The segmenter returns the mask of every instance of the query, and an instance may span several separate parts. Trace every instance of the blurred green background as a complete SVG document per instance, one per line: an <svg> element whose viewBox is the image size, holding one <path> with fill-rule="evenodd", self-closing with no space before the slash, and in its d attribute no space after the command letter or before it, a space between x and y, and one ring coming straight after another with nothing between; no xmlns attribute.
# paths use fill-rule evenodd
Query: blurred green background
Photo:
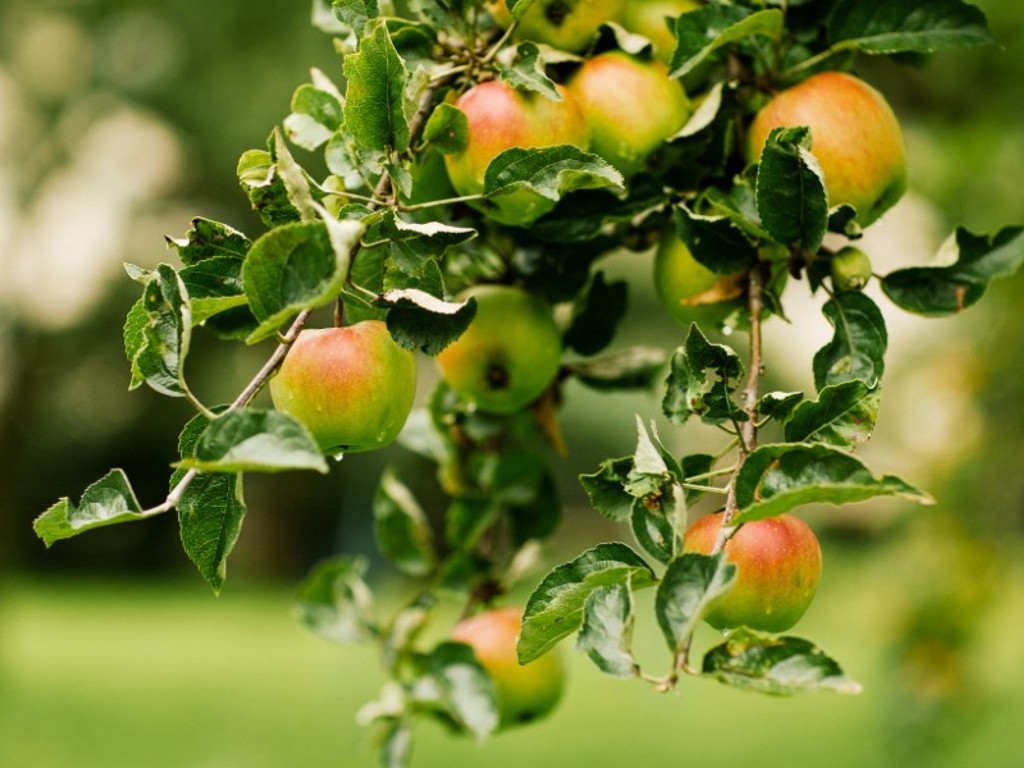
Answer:
<svg viewBox="0 0 1024 768"><path fill-rule="evenodd" d="M261 230L233 176L241 152L261 145L314 65L338 79L340 69L328 36L312 28L308 3L171 0L0 0L0 576L0 766L174 766L178 768L370 765L373 753L354 713L382 684L371 649L333 647L305 633L289 614L294 585L318 559L336 552L373 554L368 504L380 469L392 462L427 489L429 468L398 448L345 460L328 476L247 477L249 511L224 594L214 599L181 552L173 517L92 532L46 551L31 533L31 520L62 495L74 497L114 465L126 469L145 505L161 501L186 406L143 389L130 394L119 328L138 290L120 268L126 261L148 266L170 259L162 238L182 236L199 213L256 234ZM574 653L567 700L550 721L479 745L425 726L418 734L416 766L680 764L798 766L1019 766L1024 758L1024 547L1024 421L1020 310L1024 275L993 285L989 299L959 318L929 322L885 309L892 343L880 429L864 454L876 471L899 473L937 495L936 508L911 508L892 502L807 511L824 542L826 570L819 598L798 630L822 644L867 690L860 697L816 696L780 701L740 694L709 683L685 680L678 695L658 696L642 685L607 680ZM912 192L864 241L879 271L930 260L955 223L987 233L1024 219L1024 18L1011 0L980 1L1001 47L943 53L922 69L865 61L861 71L890 97L907 130ZM547 554L551 565L598 541L625 536L587 508L574 477L632 449L633 414L657 415L655 394L599 396L571 387L564 414L571 455L559 467L568 520ZM831 335L813 300L796 284L790 326L773 320L766 340L771 386L810 389L809 355ZM267 351L203 340L189 359L194 385L208 403L230 399L259 366ZM611 258L607 271L632 280L633 305L619 341L675 346L682 336L653 303L644 255ZM659 640L647 615L640 652L657 658ZM372 574L397 596L404 589L378 564ZM672 438L681 450L704 436L687 428Z"/></svg>

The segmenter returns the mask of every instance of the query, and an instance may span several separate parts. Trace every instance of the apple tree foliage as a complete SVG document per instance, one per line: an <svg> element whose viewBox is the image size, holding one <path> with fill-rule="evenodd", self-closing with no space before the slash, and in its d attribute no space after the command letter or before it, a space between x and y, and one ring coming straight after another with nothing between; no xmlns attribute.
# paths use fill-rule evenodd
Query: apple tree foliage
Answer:
<svg viewBox="0 0 1024 768"><path fill-rule="evenodd" d="M721 554L683 553L682 536L693 506L708 503L727 512L722 541L738 526L814 503L845 504L883 496L929 503L928 495L902 479L871 470L855 455L877 420L888 335L875 301L830 276L832 255L862 234L856 209L831 205L806 127L773 131L758 166L744 161L743 133L769 94L824 70L852 70L865 55L916 61L943 48L992 44L983 13L969 2L892 0L713 0L668 21L677 40L669 75L685 83L696 109L642 172L627 179L599 156L570 146L506 149L487 166L482 193L462 198L446 191L442 157L466 146L466 118L453 101L475 83L496 77L538 98L552 99L581 58L514 35L496 25L482 0L320 0L314 18L333 38L340 65L298 87L284 122L238 161L238 181L266 229L250 234L202 217L169 246L175 261L150 270L127 266L142 295L128 313L123 333L132 389L144 384L169 397L187 398L198 413L183 429L166 499L145 507L122 470L113 470L73 500L64 497L36 519L35 531L47 545L91 529L177 512L184 550L213 589L219 592L246 513L242 477L249 472L329 471L329 463L302 423L252 404L315 309L336 306L339 320L383 319L397 343L432 357L454 342L473 320L476 302L453 298L480 282L519 285L554 306L562 304L563 364L548 393L517 414L494 416L471 408L442 383L406 425L400 444L435 463L448 508L429 515L394 470L384 473L372 506L379 548L395 569L422 585L415 599L386 616L367 583L365 560L344 556L319 565L299 590L299 617L311 630L333 641L378 643L389 682L360 717L379 728L382 765L407 765L414 722L427 716L481 739L498 727L494 683L463 645L425 640L440 603L458 599L468 614L502 596L558 527L561 510L549 461L569 443L557 424L562 385L571 378L600 391L661 386L664 415L679 428L694 420L720 428L725 440L719 453L675 456L648 420L638 417L633 453L606 461L579 480L595 511L626 529L633 543L605 542L554 568L536 584L526 604L517 654L528 663L570 636L602 672L672 690L684 675L705 676L739 688L779 695L814 689L859 691L836 662L809 640L737 629L697 659L693 635L709 602L730 588L736 569ZM746 304L730 321L750 337L744 357L693 324L675 351L612 345L627 303L627 284L607 279L600 260L617 249L647 250L668 226L673 226L698 262L718 274L744 273ZM992 235L955 230L939 266L908 267L877 278L887 299L919 316L951 316L980 300L991 280L1014 273L1024 259L1024 227L1009 227ZM810 359L815 392L761 392L761 325L786 320L786 282L829 293L822 312L833 338ZM268 361L232 403L208 405L189 386L187 360L193 333L212 334L226 342L268 343ZM643 669L630 650L639 594L649 589L668 656L660 675ZM650 42L610 22L600 28L583 57L614 49L649 57ZM529 197L532 221L506 227L488 214ZM513 19L520 19L533 0L508 0ZM758 432L771 428L774 441L758 444Z"/></svg>

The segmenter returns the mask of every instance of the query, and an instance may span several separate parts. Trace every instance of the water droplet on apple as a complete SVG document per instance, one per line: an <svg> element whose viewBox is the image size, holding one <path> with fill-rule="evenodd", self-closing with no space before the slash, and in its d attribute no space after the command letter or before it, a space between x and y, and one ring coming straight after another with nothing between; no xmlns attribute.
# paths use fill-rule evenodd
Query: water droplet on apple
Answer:
<svg viewBox="0 0 1024 768"><path fill-rule="evenodd" d="M344 458L345 455L344 452L338 452L332 456L332 459L337 462L341 462Z"/></svg>
<svg viewBox="0 0 1024 768"><path fill-rule="evenodd" d="M731 325L724 325L722 328L722 332L725 336L729 336L733 333L734 329Z"/></svg>

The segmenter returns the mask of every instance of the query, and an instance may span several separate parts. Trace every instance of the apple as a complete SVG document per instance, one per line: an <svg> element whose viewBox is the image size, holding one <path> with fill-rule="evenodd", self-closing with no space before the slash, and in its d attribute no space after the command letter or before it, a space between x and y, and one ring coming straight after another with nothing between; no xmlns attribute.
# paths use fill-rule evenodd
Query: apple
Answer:
<svg viewBox="0 0 1024 768"><path fill-rule="evenodd" d="M486 169L491 161L502 152L513 147L532 148L569 144L586 151L589 147L589 129L581 105L563 86L557 86L563 100L556 101L539 94L517 90L503 81L493 80L477 84L461 96L455 104L466 116L468 125L467 144L459 151L445 155L445 165L452 185L461 196L475 195L483 192ZM492 218L502 223L518 225L527 224L549 210L550 202L535 193L524 191L500 198L491 205L480 207Z"/></svg>
<svg viewBox="0 0 1024 768"><path fill-rule="evenodd" d="M902 196L907 185L904 141L899 123L890 106L879 92L861 80L848 74L830 71L817 74L775 96L757 114L749 130L747 151L750 161L758 160L771 129L785 126L808 126L811 131L811 151L820 163L831 207L847 203L857 209L859 222L864 226L873 222Z"/></svg>
<svg viewBox="0 0 1024 768"><path fill-rule="evenodd" d="M621 22L624 8L630 4L625 0L536 0L523 16L515 32L515 37L520 40L528 40L549 45L555 48L575 53L582 52L593 39L602 22ZM498 24L506 29L511 25L512 19L505 0L491 0L487 6Z"/></svg>
<svg viewBox="0 0 1024 768"><path fill-rule="evenodd" d="M862 290L870 279L872 275L872 266L869 258L863 251L851 246L846 246L833 255L830 262L830 275L834 291L842 293Z"/></svg>
<svg viewBox="0 0 1024 768"><path fill-rule="evenodd" d="M412 408L416 388L417 370L414 354L393 341L383 321L367 320L346 327L303 330L292 344L282 364L269 383L271 397L276 409L295 418L307 427L325 453L358 452L376 449L391 443L398 435Z"/></svg>
<svg viewBox="0 0 1024 768"><path fill-rule="evenodd" d="M567 88L580 102L591 131L591 151L601 156L626 176L631 176L643 169L652 153L684 126L691 112L689 101L680 83L669 78L667 67L660 61L640 58L614 49L584 62L568 81Z"/></svg>
<svg viewBox="0 0 1024 768"><path fill-rule="evenodd" d="M677 44L675 33L665 21L670 18L674 19L685 13L699 8L701 4L693 0L635 0L626 4L622 24L628 31L645 36L652 42L655 56L666 65L670 63Z"/></svg>
<svg viewBox="0 0 1024 768"><path fill-rule="evenodd" d="M461 295L461 299L476 297L477 313L466 332L441 352L436 359L443 378L456 393L483 412L498 414L510 414L522 410L544 393L555 379L561 364L562 343L560 333L549 308L539 299L519 288L496 285L476 286Z"/></svg>
<svg viewBox="0 0 1024 768"><path fill-rule="evenodd" d="M781 632L790 628L802 617L815 595L822 570L822 560L819 542L812 529L799 518L789 514L742 524L725 546L726 561L737 565L736 579L729 591L711 601L704 618L709 624L718 629L728 629L740 626L771 632ZM710 554L719 535L724 513L720 512L700 517L690 525L684 535L683 551Z"/></svg>
<svg viewBox="0 0 1024 768"><path fill-rule="evenodd" d="M495 681L500 725L505 727L535 720L550 712L561 696L565 674L561 657L557 652L552 651L525 665L519 665L516 649L517 638L521 627L521 610L513 608L488 610L460 622L452 632L451 639L470 646L479 662Z"/></svg>
<svg viewBox="0 0 1024 768"><path fill-rule="evenodd" d="M745 306L746 276L744 272L721 275L714 272L697 261L673 228L668 228L663 235L655 255L654 264L654 281L657 294L662 304L673 318L685 327L695 322L701 325L720 325L737 310Z"/></svg>

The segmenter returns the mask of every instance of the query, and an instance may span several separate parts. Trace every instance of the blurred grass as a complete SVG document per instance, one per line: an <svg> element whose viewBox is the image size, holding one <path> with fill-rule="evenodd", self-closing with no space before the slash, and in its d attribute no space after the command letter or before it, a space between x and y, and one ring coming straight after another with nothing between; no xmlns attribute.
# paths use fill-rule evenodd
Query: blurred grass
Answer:
<svg viewBox="0 0 1024 768"><path fill-rule="evenodd" d="M113 582L17 581L0 598L0 766L42 768L259 768L375 765L369 734L354 722L359 706L374 696L381 682L374 652L368 647L333 646L306 633L290 616L290 592L231 586L216 600L198 586L173 587ZM867 688L860 697L815 694L781 700L740 693L711 682L683 679L678 694L658 696L642 683L616 681L600 675L583 656L571 652L569 695L551 718L533 727L501 734L482 744L455 737L432 725L416 732L414 768L465 766L673 766L677 765L858 768L890 764L892 687L885 677L893 607L901 596L883 586L891 571L883 558L830 550L822 593L798 631L816 640ZM913 764L948 767L1019 768L1024 750L1024 668L1019 617L1024 614L1024 578L1016 574L991 614L973 660L990 689L991 704L957 721L964 725L930 761ZM650 616L642 616L637 652L655 673L665 661ZM702 648L715 639L708 633L700 637Z"/></svg>

